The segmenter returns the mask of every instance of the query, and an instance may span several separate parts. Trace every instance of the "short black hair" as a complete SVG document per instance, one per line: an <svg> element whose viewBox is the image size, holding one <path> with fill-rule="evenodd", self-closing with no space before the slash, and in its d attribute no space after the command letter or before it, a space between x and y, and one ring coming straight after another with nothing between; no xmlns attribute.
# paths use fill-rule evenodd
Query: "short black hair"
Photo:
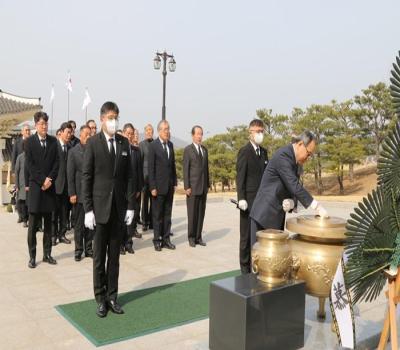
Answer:
<svg viewBox="0 0 400 350"><path fill-rule="evenodd" d="M80 132L81 132L85 129L89 129L90 131L90 127L87 125L85 124L80 127Z"/></svg>
<svg viewBox="0 0 400 350"><path fill-rule="evenodd" d="M56 135L61 132L61 129L60 128L56 130Z"/></svg>
<svg viewBox="0 0 400 350"><path fill-rule="evenodd" d="M49 117L48 117L47 113L41 111L34 113L34 120L35 124L39 122L40 120L41 119L42 119L46 122L48 122Z"/></svg>
<svg viewBox="0 0 400 350"><path fill-rule="evenodd" d="M103 115L110 111L114 112L117 114L119 114L119 109L116 103L109 101L103 104L100 110L100 114Z"/></svg>
<svg viewBox="0 0 400 350"><path fill-rule="evenodd" d="M201 127L202 126L196 125L192 127L191 134L194 135L195 134L195 130L196 128L200 128L202 131L203 133L203 128Z"/></svg>
<svg viewBox="0 0 400 350"><path fill-rule="evenodd" d="M70 123L72 128L75 129L76 129L76 122L74 120L70 120L69 123Z"/></svg>
<svg viewBox="0 0 400 350"><path fill-rule="evenodd" d="M73 128L70 122L63 122L60 126L59 130L62 132L66 129L68 128L69 129L73 129Z"/></svg>
<svg viewBox="0 0 400 350"><path fill-rule="evenodd" d="M254 127L252 126L260 127L264 128L264 124L262 120L256 118L252 120L249 125L249 128Z"/></svg>
<svg viewBox="0 0 400 350"><path fill-rule="evenodd" d="M90 126L88 125L93 122L94 123L96 123L95 120L91 119L86 122L86 126Z"/></svg>
<svg viewBox="0 0 400 350"><path fill-rule="evenodd" d="M131 124L133 123L126 123L123 127L123 131L124 133L127 129L132 128L134 132L135 130L135 129L133 125Z"/></svg>

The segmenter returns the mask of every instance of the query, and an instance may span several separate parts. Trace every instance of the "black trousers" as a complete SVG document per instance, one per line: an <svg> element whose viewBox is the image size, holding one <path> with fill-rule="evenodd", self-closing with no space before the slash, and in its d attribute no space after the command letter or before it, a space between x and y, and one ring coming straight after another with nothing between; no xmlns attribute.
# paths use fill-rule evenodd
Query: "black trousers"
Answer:
<svg viewBox="0 0 400 350"><path fill-rule="evenodd" d="M113 200L109 221L105 224L99 224L97 223L93 241L94 245L93 258L93 272L94 294L97 302L104 302L107 300L116 300L118 292L119 265L120 249L123 233L121 229L122 224L119 220L115 200Z"/></svg>
<svg viewBox="0 0 400 350"><path fill-rule="evenodd" d="M186 196L187 209L188 221L188 239L197 242L202 238L202 232L205 213L206 207L207 193L200 195L196 195Z"/></svg>
<svg viewBox="0 0 400 350"><path fill-rule="evenodd" d="M18 200L16 205L18 214L20 219L24 222L27 222L29 217L28 208L26 202L26 200Z"/></svg>
<svg viewBox="0 0 400 350"><path fill-rule="evenodd" d="M56 194L56 206L53 217L53 237L60 237L65 235L67 231L67 227L69 211L69 198L66 192L62 194Z"/></svg>
<svg viewBox="0 0 400 350"><path fill-rule="evenodd" d="M87 255L93 253L92 243L93 241L93 231L88 229L84 225L84 220L85 214L84 209L82 203L76 203L73 207L73 211L75 214L74 231L75 251L75 255L81 255L84 251Z"/></svg>
<svg viewBox="0 0 400 350"><path fill-rule="evenodd" d="M243 274L250 273L251 269L251 246L252 248L251 239L251 219L249 218L249 214L256 195L256 192L252 193L248 193L246 198L248 205L248 209L245 211L240 210L240 234L239 253L240 269Z"/></svg>
<svg viewBox="0 0 400 350"><path fill-rule="evenodd" d="M163 241L169 238L171 229L171 218L173 201L174 191L174 187L170 186L167 194L163 195L158 194L156 197L152 197L153 226L154 234L154 241Z"/></svg>
<svg viewBox="0 0 400 350"><path fill-rule="evenodd" d="M141 194L140 192L139 197L135 198L135 208L133 222L132 220L133 229L137 229L137 226L140 220L141 204ZM144 225L144 222L143 223Z"/></svg>
<svg viewBox="0 0 400 350"><path fill-rule="evenodd" d="M143 191L142 202L141 215L142 223L145 225L149 225L151 229L152 225L152 196L149 187L149 183L145 182Z"/></svg>
<svg viewBox="0 0 400 350"><path fill-rule="evenodd" d="M30 258L36 258L36 248L37 242L36 237L37 229L43 217L44 222L43 243L43 256L51 255L51 251L52 245L51 241L52 223L52 218L51 213L30 213L29 216L28 237L27 238Z"/></svg>

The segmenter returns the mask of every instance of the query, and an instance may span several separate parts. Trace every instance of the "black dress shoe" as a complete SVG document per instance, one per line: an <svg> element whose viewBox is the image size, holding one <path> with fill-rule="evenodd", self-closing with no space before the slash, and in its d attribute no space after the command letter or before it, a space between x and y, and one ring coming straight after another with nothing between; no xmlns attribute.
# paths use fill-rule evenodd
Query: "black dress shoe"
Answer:
<svg viewBox="0 0 400 350"><path fill-rule="evenodd" d="M196 245L194 240L193 239L189 239L189 246L191 247L195 247Z"/></svg>
<svg viewBox="0 0 400 350"><path fill-rule="evenodd" d="M43 262L46 262L52 265L58 264L57 263L57 261L50 255L45 256L43 258Z"/></svg>
<svg viewBox="0 0 400 350"><path fill-rule="evenodd" d="M176 248L174 244L171 243L169 239L168 239L164 241L162 245L162 247L164 247L168 249L173 250Z"/></svg>
<svg viewBox="0 0 400 350"><path fill-rule="evenodd" d="M154 243L154 247L156 251L160 251L162 250L161 245L162 244L158 241L156 242L152 242Z"/></svg>
<svg viewBox="0 0 400 350"><path fill-rule="evenodd" d="M25 221L24 221L22 226L25 228L28 228L28 223Z"/></svg>
<svg viewBox="0 0 400 350"><path fill-rule="evenodd" d="M108 306L111 311L116 314L124 314L124 312L120 305L115 301L114 300L110 300L108 303Z"/></svg>
<svg viewBox="0 0 400 350"><path fill-rule="evenodd" d="M63 235L59 237L59 241L60 243L71 244L71 241L69 239L64 236L66 235Z"/></svg>
<svg viewBox="0 0 400 350"><path fill-rule="evenodd" d="M23 221L22 218L18 218L17 223L21 223Z"/></svg>
<svg viewBox="0 0 400 350"><path fill-rule="evenodd" d="M147 225L143 225L142 230L144 232L148 230L148 226Z"/></svg>
<svg viewBox="0 0 400 350"><path fill-rule="evenodd" d="M29 260L28 267L34 269L32 268L36 268L36 263L34 258L32 258Z"/></svg>
<svg viewBox="0 0 400 350"><path fill-rule="evenodd" d="M103 318L107 316L107 310L108 312L107 306L105 302L101 302L103 303L98 303L98 307L97 308L96 313L98 317Z"/></svg>
<svg viewBox="0 0 400 350"><path fill-rule="evenodd" d="M134 234L133 232L133 237L138 238L142 238L142 234L138 233L138 232L135 228Z"/></svg>
<svg viewBox="0 0 400 350"><path fill-rule="evenodd" d="M78 262L82 260L82 256L80 254L76 254L78 255L75 255L74 260Z"/></svg>
<svg viewBox="0 0 400 350"><path fill-rule="evenodd" d="M125 255L126 253L125 248L126 247L122 246L120 248L120 253L121 255Z"/></svg>
<svg viewBox="0 0 400 350"><path fill-rule="evenodd" d="M85 255L85 257L88 257L93 258L93 252L86 252Z"/></svg>
<svg viewBox="0 0 400 350"><path fill-rule="evenodd" d="M175 234L172 232L171 231L169 235L172 236Z"/></svg>
<svg viewBox="0 0 400 350"><path fill-rule="evenodd" d="M129 246L131 247L127 247L125 248L126 252L131 253L129 254L134 254L134 250L133 247Z"/></svg>
<svg viewBox="0 0 400 350"><path fill-rule="evenodd" d="M57 238L56 237L52 237L51 239L52 243L52 246L56 246L57 244Z"/></svg>
<svg viewBox="0 0 400 350"><path fill-rule="evenodd" d="M206 243L201 239L200 239L195 243L201 246L206 246Z"/></svg>

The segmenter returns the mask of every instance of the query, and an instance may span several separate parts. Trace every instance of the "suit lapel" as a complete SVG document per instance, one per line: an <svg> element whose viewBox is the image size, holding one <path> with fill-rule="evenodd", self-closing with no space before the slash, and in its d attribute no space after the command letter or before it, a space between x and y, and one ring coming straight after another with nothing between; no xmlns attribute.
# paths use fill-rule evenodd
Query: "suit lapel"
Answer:
<svg viewBox="0 0 400 350"><path fill-rule="evenodd" d="M122 141L119 139L115 138L116 140L116 158L114 171L114 175L115 175L119 160L120 160L122 149Z"/></svg>

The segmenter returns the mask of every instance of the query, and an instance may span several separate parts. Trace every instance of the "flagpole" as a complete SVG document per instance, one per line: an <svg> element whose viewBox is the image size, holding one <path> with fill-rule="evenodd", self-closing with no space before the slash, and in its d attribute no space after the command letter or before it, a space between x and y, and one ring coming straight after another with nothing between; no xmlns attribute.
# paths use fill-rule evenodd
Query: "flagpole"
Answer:
<svg viewBox="0 0 400 350"><path fill-rule="evenodd" d="M54 130L52 129L54 117L54 100L53 98L51 105L51 116L50 131Z"/></svg>
<svg viewBox="0 0 400 350"><path fill-rule="evenodd" d="M87 115L88 107L86 107L85 110L85 125L87 122Z"/></svg>
<svg viewBox="0 0 400 350"><path fill-rule="evenodd" d="M68 88L67 92L68 90L68 108L67 112L68 122L70 119L70 92Z"/></svg>

